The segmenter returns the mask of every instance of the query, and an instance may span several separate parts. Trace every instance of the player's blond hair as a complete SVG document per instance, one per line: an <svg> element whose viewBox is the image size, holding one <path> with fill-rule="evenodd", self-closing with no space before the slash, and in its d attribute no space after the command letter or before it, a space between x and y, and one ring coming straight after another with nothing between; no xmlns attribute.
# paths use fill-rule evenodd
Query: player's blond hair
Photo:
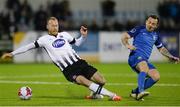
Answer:
<svg viewBox="0 0 180 107"><path fill-rule="evenodd" d="M55 17L49 17L47 21L47 23L51 20L57 20L57 21L59 20Z"/></svg>

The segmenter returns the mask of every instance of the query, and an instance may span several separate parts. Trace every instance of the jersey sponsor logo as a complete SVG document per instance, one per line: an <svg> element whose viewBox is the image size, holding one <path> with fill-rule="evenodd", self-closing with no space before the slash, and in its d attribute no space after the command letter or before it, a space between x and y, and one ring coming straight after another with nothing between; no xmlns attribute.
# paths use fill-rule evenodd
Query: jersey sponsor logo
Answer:
<svg viewBox="0 0 180 107"><path fill-rule="evenodd" d="M53 47L58 48L62 47L65 43L65 40L63 39L58 39L56 40L52 43L52 45Z"/></svg>
<svg viewBox="0 0 180 107"><path fill-rule="evenodd" d="M136 29L134 28L129 32L134 33L136 32Z"/></svg>
<svg viewBox="0 0 180 107"><path fill-rule="evenodd" d="M140 56L136 59L141 60L143 58Z"/></svg>

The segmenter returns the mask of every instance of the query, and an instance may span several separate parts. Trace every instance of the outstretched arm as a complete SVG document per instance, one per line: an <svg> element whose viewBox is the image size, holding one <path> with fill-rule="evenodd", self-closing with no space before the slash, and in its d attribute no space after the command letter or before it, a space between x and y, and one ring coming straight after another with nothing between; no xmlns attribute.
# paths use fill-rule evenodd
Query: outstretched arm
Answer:
<svg viewBox="0 0 180 107"><path fill-rule="evenodd" d="M36 47L34 43L31 43L27 45L19 48L16 50L10 53L7 53L3 54L1 58L4 59L13 57L15 55L23 53L27 51L35 48Z"/></svg>
<svg viewBox="0 0 180 107"><path fill-rule="evenodd" d="M178 57L175 57L172 55L170 53L165 47L160 47L162 48L159 48L160 53L164 56L168 58L169 60L175 62L173 63L178 63L180 60Z"/></svg>
<svg viewBox="0 0 180 107"><path fill-rule="evenodd" d="M76 46L80 46L85 40L87 36L88 31L86 27L82 26L81 27L80 29L81 37L75 40L75 44Z"/></svg>
<svg viewBox="0 0 180 107"><path fill-rule="evenodd" d="M131 50L135 50L137 48L134 46L129 44L128 40L131 39L131 36L127 33L126 32L121 35L123 35L121 39L122 42L125 47Z"/></svg>

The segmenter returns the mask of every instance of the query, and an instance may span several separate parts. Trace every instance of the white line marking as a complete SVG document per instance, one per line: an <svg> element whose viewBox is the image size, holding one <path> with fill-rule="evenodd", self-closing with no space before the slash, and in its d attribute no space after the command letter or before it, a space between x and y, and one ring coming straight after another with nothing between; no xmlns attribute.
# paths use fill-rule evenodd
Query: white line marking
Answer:
<svg viewBox="0 0 180 107"><path fill-rule="evenodd" d="M51 78L58 77L62 77L64 75L22 75L18 76L20 75L16 75L14 76L0 76L0 79L13 78L14 79L18 78L16 79L21 78L50 78L53 77Z"/></svg>
<svg viewBox="0 0 180 107"><path fill-rule="evenodd" d="M32 84L47 85L71 85L74 83L66 82L51 82L37 81L14 81L0 80L0 83L5 84ZM114 86L135 86L138 84L136 83L108 83L105 85ZM156 84L155 86L166 87L179 87L180 85L180 84L172 84L158 83L160 84Z"/></svg>
<svg viewBox="0 0 180 107"><path fill-rule="evenodd" d="M59 75L55 74L46 75L48 74L44 75L20 75L6 76L0 76L0 79L4 79L8 78L13 79L11 78L15 79L18 78L16 79L21 78L51 78L58 77L56 78L61 77L65 76L62 74L57 74ZM132 74L103 74L103 76L108 77L136 77L136 75Z"/></svg>
<svg viewBox="0 0 180 107"><path fill-rule="evenodd" d="M61 74L52 74L46 75L48 74L38 75L40 74L34 75L20 75L6 76L0 76L0 79L10 79L8 78L13 79L11 78L15 79L18 78L16 79L23 78L53 78L57 77L57 78L65 76L64 75L60 73ZM116 74L110 73L112 74L108 73L101 74L104 75L102 76L109 77L137 77L137 75L135 74L131 74L127 73L123 74L119 73L120 74ZM166 77L180 78L180 75L174 74L163 74L164 79Z"/></svg>
<svg viewBox="0 0 180 107"><path fill-rule="evenodd" d="M0 83L4 83L13 84L39 84L52 85L69 85L74 83L62 82L49 82L35 81L12 81L0 80Z"/></svg>

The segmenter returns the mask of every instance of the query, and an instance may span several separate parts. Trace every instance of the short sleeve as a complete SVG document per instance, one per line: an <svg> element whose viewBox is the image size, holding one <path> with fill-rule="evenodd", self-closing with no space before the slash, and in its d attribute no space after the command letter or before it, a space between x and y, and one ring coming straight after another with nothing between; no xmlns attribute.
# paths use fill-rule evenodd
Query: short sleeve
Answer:
<svg viewBox="0 0 180 107"><path fill-rule="evenodd" d="M65 34L65 37L70 44L74 44L75 42L75 38L71 36L68 32L62 32L64 36Z"/></svg>
<svg viewBox="0 0 180 107"><path fill-rule="evenodd" d="M163 45L160 37L158 36L157 40L155 41L155 45L158 49L162 47L163 47Z"/></svg>
<svg viewBox="0 0 180 107"><path fill-rule="evenodd" d="M134 27L134 28L127 32L131 37L134 37L139 34L140 28L140 26L136 26L138 27Z"/></svg>

